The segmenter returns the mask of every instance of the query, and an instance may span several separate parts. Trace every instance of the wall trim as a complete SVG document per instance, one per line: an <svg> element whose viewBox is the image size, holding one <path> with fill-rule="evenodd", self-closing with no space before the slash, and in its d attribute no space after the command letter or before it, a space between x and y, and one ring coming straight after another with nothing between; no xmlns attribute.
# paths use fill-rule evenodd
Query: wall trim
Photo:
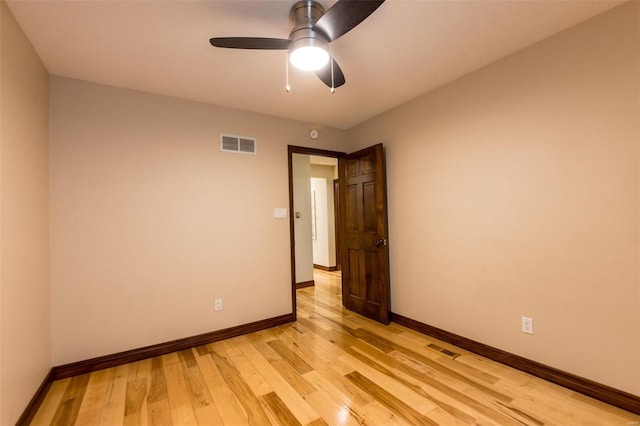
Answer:
<svg viewBox="0 0 640 426"><path fill-rule="evenodd" d="M53 381L53 369L50 369L43 381L36 391L34 395L20 417L16 422L16 426L25 426L30 425L34 418L37 411L44 400L46 395L50 388Z"/></svg>
<svg viewBox="0 0 640 426"><path fill-rule="evenodd" d="M313 266L315 269L319 269L324 271L331 272L337 271L337 267L335 266L327 266L315 264L313 264Z"/></svg>
<svg viewBox="0 0 640 426"><path fill-rule="evenodd" d="M57 380L87 373L124 364L179 351L238 336L292 322L292 313L283 315L207 333L149 346L81 361L53 367L52 379Z"/></svg>
<svg viewBox="0 0 640 426"><path fill-rule="evenodd" d="M398 324L456 346L527 373L554 383L609 404L636 414L640 414L640 397L593 381L522 357L452 333L392 312L392 321Z"/></svg>
<svg viewBox="0 0 640 426"><path fill-rule="evenodd" d="M140 348L53 367L49 372L20 417L17 423L18 426L27 425L33 420L53 381L84 374L99 370L118 366L124 364L183 350L258 331L293 322L293 313L282 315L228 328L198 335Z"/></svg>
<svg viewBox="0 0 640 426"><path fill-rule="evenodd" d="M315 285L315 281L313 280L309 280L311 281L308 281L297 283L295 285L296 290L308 287L311 287Z"/></svg>

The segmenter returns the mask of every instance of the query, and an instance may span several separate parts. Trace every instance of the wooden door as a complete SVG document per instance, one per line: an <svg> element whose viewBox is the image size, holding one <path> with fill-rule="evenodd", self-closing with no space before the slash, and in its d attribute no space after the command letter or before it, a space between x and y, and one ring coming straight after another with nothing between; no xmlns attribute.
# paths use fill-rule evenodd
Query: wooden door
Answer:
<svg viewBox="0 0 640 426"><path fill-rule="evenodd" d="M343 304L346 308L385 324L390 323L390 296L387 235L386 184L384 157L382 143L339 158L341 220L341 255Z"/></svg>

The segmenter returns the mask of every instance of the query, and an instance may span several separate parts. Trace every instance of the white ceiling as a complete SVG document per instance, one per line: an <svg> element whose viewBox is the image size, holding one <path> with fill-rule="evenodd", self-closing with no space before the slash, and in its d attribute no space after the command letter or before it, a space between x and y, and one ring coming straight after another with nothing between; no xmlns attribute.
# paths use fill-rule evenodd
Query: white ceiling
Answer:
<svg viewBox="0 0 640 426"><path fill-rule="evenodd" d="M617 5L623 1L521 0L426 0L420 1L388 0L359 26L331 44L332 52L345 74L347 83L333 93L312 74L290 69L291 94L285 92L285 52L218 49L209 44L209 37L234 36L253 36L287 38L290 31L289 10L294 1L92 0L9 0L8 5L51 74L194 100L313 123L347 129L391 108ZM327 9L334 1L320 0Z"/></svg>

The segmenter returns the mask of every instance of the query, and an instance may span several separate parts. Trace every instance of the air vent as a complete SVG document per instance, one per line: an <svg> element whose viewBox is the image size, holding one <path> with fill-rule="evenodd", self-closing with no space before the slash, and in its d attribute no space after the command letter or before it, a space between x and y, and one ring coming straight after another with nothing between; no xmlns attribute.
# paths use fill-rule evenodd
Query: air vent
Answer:
<svg viewBox="0 0 640 426"><path fill-rule="evenodd" d="M435 344L431 343L426 346L432 349L450 357L454 359L461 355L460 354L441 347Z"/></svg>
<svg viewBox="0 0 640 426"><path fill-rule="evenodd" d="M226 152L231 152L249 154L257 154L257 147L256 138L223 134L220 134L220 150Z"/></svg>

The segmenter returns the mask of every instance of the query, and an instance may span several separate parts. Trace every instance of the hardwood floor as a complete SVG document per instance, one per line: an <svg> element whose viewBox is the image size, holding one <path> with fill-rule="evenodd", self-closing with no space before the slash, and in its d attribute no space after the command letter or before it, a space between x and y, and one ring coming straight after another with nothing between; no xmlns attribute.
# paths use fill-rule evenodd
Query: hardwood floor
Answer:
<svg viewBox="0 0 640 426"><path fill-rule="evenodd" d="M196 424L203 425L445 425L637 425L640 417L557 386L397 325L384 326L342 309L339 273L316 271L315 286L298 290L298 322L187 350L54 382L33 421L33 425L143 425L147 424L178 425Z"/></svg>

